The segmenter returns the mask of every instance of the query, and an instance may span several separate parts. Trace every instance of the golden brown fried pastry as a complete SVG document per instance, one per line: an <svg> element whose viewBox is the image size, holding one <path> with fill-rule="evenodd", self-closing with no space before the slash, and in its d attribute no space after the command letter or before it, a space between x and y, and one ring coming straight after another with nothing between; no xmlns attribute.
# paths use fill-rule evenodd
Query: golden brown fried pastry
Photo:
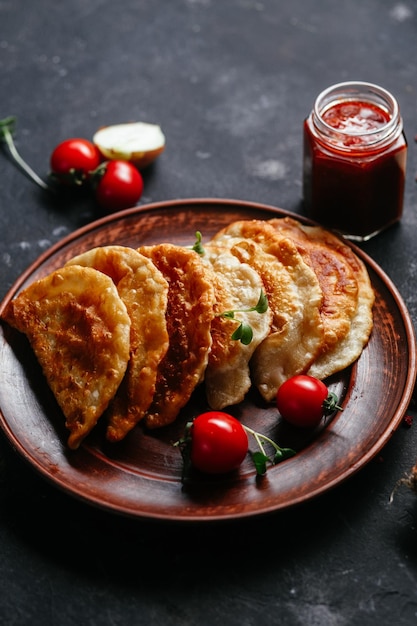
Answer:
<svg viewBox="0 0 417 626"><path fill-rule="evenodd" d="M214 308L216 315L212 322L211 331L213 342L205 374L205 386L208 403L214 409L219 410L227 406L235 404L243 400L251 385L249 362L256 348L268 335L272 318L270 307L263 313L247 310L256 306L261 293L265 291L263 282L260 276L248 263L242 262L225 247L211 243L204 246L205 252L204 259L215 274L214 280L216 299ZM253 334L252 339L247 346L240 341L232 338L234 332L241 322L251 327ZM237 310L232 320L221 316L223 312Z"/></svg>
<svg viewBox="0 0 417 626"><path fill-rule="evenodd" d="M231 251L258 271L265 285L273 316L271 332L256 350L251 361L252 379L261 394L268 402L275 397L278 387L290 376L306 371L320 352L322 348L324 337L320 313L322 294L316 275L304 261L293 242L287 238L279 236L273 227L261 220L236 221L221 231L214 237L214 241L230 246Z"/></svg>
<svg viewBox="0 0 417 626"><path fill-rule="evenodd" d="M92 267L110 276L116 284L119 295L125 304L131 321L130 344L130 358L125 377L107 411L108 422L107 437L110 441L119 441L143 418L153 399L156 383L157 369L168 348L169 340L165 315L168 295L168 283L150 259L131 248L119 246L106 246L90 250L74 258L69 262Z"/></svg>
<svg viewBox="0 0 417 626"><path fill-rule="evenodd" d="M210 330L214 313L213 308L215 301L214 287L198 254L194 251L167 243L153 246L145 246L138 249L140 253L150 258L166 279L169 286L166 316L169 339L169 347L158 368L155 394L152 404L144 417L147 428L161 427L174 421L182 407L187 403L196 386L203 378L212 341Z"/></svg>
<svg viewBox="0 0 417 626"><path fill-rule="evenodd" d="M76 266L60 269L30 285L9 304L3 317L11 325L26 334L52 391L66 418L66 426L70 432L68 444L74 450L93 428L115 394L125 374L129 357L130 335L130 318L113 282L109 277L94 269Z"/></svg>
<svg viewBox="0 0 417 626"><path fill-rule="evenodd" d="M345 368L358 358L369 339L373 324L372 309L375 297L366 267L349 246L337 236L321 227L304 225L290 218L284 218L269 221L278 231L291 237L296 244L300 252L316 273L323 291L324 299L321 313L324 325L326 340L323 352L314 362L308 372L312 376L323 379Z"/></svg>
<svg viewBox="0 0 417 626"><path fill-rule="evenodd" d="M323 352L327 351L333 345L347 334L350 328L352 318L357 307L358 291L358 283L353 269L345 255L327 244L322 238L318 237L320 231L313 231L296 220L288 218L270 220L269 222L281 235L290 237L297 247L304 259L316 273L323 293L323 303L320 311L324 327L325 337Z"/></svg>
<svg viewBox="0 0 417 626"><path fill-rule="evenodd" d="M123 277L141 267L146 260L134 249L129 247L117 245L110 245L108 246L101 246L90 249L74 257L67 261L66 266L71 265L78 265L86 267L91 267L109 276L113 281L117 285Z"/></svg>

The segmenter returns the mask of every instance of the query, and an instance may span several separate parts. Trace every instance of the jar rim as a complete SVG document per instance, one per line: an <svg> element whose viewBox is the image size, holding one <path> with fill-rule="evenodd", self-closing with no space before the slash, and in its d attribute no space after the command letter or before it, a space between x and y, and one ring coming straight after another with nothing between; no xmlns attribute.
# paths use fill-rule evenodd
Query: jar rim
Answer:
<svg viewBox="0 0 417 626"><path fill-rule="evenodd" d="M320 93L315 100L313 110L316 117L320 124L320 129L327 134L332 135L336 134L342 137L350 137L355 136L367 138L369 144L374 137L376 142L381 141L381 132L385 137L391 134L396 128L400 120L399 106L397 100L389 91L384 88L372 83L361 81L348 81L335 84L329 87ZM365 130L358 130L358 132L345 131L342 129L336 129L326 122L323 118L323 113L338 101L340 102L359 99L363 101L368 102L380 107L390 115L390 119L381 127L375 129Z"/></svg>

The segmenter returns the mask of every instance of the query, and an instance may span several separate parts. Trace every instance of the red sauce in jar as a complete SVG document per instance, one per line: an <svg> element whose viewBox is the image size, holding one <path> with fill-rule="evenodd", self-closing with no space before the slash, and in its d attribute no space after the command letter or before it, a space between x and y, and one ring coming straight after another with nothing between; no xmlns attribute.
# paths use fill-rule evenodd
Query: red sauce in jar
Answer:
<svg viewBox="0 0 417 626"><path fill-rule="evenodd" d="M304 200L309 216L326 226L336 229L352 239L365 240L369 238L400 219L402 214L407 145L402 129L402 123L398 113L398 121L387 107L359 98L340 99L335 103L330 102L321 110L315 109L304 123L304 178L303 182Z"/></svg>
<svg viewBox="0 0 417 626"><path fill-rule="evenodd" d="M323 121L332 127L349 135L359 135L360 140L363 134L385 126L391 119L387 111L385 111L371 103L358 101L348 101L339 103L332 106L322 114Z"/></svg>

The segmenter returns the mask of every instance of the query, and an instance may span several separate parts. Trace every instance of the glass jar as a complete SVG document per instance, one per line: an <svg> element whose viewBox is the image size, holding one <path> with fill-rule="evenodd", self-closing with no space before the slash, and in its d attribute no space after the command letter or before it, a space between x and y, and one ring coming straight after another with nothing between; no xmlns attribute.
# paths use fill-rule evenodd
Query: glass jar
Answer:
<svg viewBox="0 0 417 626"><path fill-rule="evenodd" d="M303 193L305 207L309 216L317 222L340 232L349 239L365 241L399 220L402 216L406 166L407 144L397 101L389 92L379 86L363 82L346 82L329 87L317 97L312 111L304 123Z"/></svg>

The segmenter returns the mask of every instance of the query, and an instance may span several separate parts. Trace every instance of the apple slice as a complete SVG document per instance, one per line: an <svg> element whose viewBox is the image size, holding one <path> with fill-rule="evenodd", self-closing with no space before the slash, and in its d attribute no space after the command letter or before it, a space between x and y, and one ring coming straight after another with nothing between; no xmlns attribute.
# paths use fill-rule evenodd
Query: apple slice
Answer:
<svg viewBox="0 0 417 626"><path fill-rule="evenodd" d="M165 145L165 137L159 125L141 122L132 122L107 126L101 128L93 135L93 142L97 147L104 158L108 160L122 160L129 161L140 169L145 167L151 163L164 151Z"/></svg>

